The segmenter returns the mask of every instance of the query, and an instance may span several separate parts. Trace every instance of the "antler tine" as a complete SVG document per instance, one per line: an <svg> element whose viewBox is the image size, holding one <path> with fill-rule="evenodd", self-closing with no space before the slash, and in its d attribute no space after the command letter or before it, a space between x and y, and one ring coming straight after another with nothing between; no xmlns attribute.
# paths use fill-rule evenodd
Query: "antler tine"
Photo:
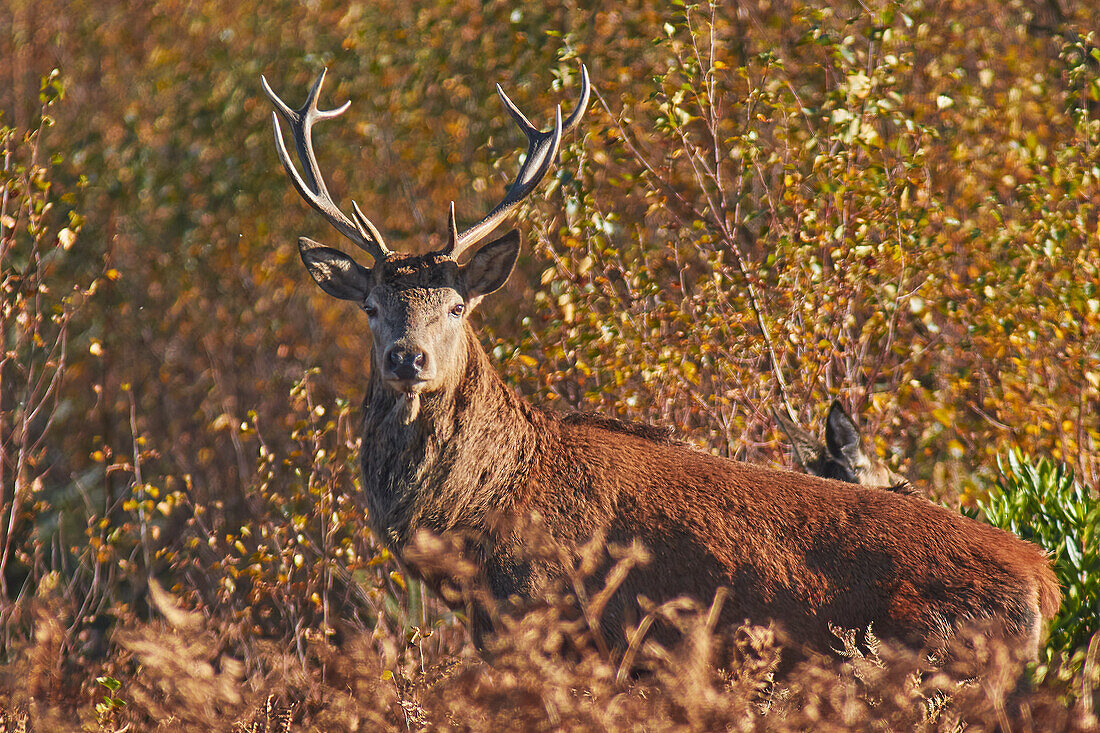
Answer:
<svg viewBox="0 0 1100 733"><path fill-rule="evenodd" d="M370 249L371 253L375 260L384 259L392 252L385 247L382 236L376 227L363 213L356 202L353 199L352 203L354 216L360 232L366 233L368 240L368 244L373 241L378 249L377 253Z"/></svg>
<svg viewBox="0 0 1100 733"><path fill-rule="evenodd" d="M460 234L454 234L453 203L451 218L452 233L447 245L440 251L457 259L462 253L489 235L523 199L532 193L555 161L560 145L562 133L576 126L584 112L590 96L590 83L586 67L582 63L581 68L582 91L578 105L563 125L560 104L557 108L553 128L548 132L543 132L534 127L498 84L497 90L507 110L528 139L528 148L525 160L515 179L508 188L503 199L481 220Z"/></svg>
<svg viewBox="0 0 1100 733"><path fill-rule="evenodd" d="M583 63L581 66L581 97L576 107L563 124L562 134L572 131L577 126L587 107L590 96L590 84L589 75L586 67Z"/></svg>
<svg viewBox="0 0 1100 733"><path fill-rule="evenodd" d="M281 162L298 193L338 231L367 252L378 262L390 253L376 227L367 219L353 202L355 223L342 213L329 194L314 153L311 136L313 124L318 121L335 118L345 112L350 107L350 101L333 110L319 110L318 99L327 71L322 70L312 87L304 106L294 111L273 92L265 77L261 75L261 85L266 95L275 107L272 117L277 151ZM284 141L279 116L285 119L290 128L305 178L299 173L291 160Z"/></svg>
<svg viewBox="0 0 1100 733"><path fill-rule="evenodd" d="M444 249L444 253L453 253L457 245L459 235L457 227L455 212L455 205L452 200L450 203L448 223L448 244Z"/></svg>

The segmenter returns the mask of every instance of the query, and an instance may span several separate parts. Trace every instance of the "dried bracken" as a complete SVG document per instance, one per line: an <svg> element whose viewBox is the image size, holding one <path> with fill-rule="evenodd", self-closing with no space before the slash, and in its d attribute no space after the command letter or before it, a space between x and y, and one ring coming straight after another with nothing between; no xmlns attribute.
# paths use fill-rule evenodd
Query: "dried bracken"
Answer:
<svg viewBox="0 0 1100 733"><path fill-rule="evenodd" d="M781 672L783 650L772 629L745 625L728 634L715 627L723 595L707 608L686 600L651 608L649 613L680 629L682 642L669 648L647 640L633 649L631 660L606 655L592 641L589 618L570 583L539 608L501 619L502 632L488 643L489 663L467 654L423 654L414 638L403 644L359 634L334 643L321 637L308 641L304 657L254 642L248 667L225 654L240 643L234 630L179 607L177 599L153 585L150 593L162 620L129 625L117 633L128 660L110 671L121 680L116 694L126 702L95 731L205 731L231 728L242 733L285 733L290 730L348 731L473 730L509 729L586 731L643 728L650 731L851 730L989 731L1010 729L1093 730L1099 725L1091 706L1098 687L1096 656L1100 636L1094 639L1086 671L1076 690L1058 684L1033 685L1020 659L1020 650L991 637L988 629L975 628L956 639L940 662L876 639L872 629L835 629L837 657L810 657ZM8 726L33 724L36 730L75 731L80 727L61 713L69 706L25 695L26 680L5 678L0 692L23 697L0 717ZM55 673L47 635L22 655L28 679ZM454 563L445 545L424 543L421 558L430 563ZM619 562L628 565L633 555L627 551Z"/></svg>

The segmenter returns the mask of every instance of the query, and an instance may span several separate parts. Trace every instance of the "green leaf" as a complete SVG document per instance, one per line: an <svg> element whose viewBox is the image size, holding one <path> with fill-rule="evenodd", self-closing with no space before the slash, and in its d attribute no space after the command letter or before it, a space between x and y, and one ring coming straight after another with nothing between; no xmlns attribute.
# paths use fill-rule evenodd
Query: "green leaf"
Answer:
<svg viewBox="0 0 1100 733"><path fill-rule="evenodd" d="M1083 565L1083 559L1080 550L1077 549L1076 544L1070 537L1065 543L1066 554L1076 569L1082 569Z"/></svg>
<svg viewBox="0 0 1100 733"><path fill-rule="evenodd" d="M96 682L113 692L115 692L119 690L121 686L121 682L109 676L96 677Z"/></svg>

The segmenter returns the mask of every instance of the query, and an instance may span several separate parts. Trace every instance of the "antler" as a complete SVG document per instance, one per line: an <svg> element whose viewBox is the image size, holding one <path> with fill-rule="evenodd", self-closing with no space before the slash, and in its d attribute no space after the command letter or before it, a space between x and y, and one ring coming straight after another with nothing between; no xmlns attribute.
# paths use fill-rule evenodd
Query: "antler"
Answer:
<svg viewBox="0 0 1100 733"><path fill-rule="evenodd" d="M528 151L524 162L518 174L507 190L504 197L483 219L459 234L455 222L453 201L451 205L449 223L449 242L440 252L456 259L465 251L488 236L524 198L531 194L548 171L556 158L562 134L573 129L578 123L586 108L590 94L589 76L586 67L581 64L581 97L576 107L566 121L562 123L561 106L557 106L553 129L548 132L542 132L533 126L525 116L508 97L498 83L497 91L509 112L528 139Z"/></svg>
<svg viewBox="0 0 1100 733"><path fill-rule="evenodd" d="M356 203L352 201L354 222L344 215L333 201L321 174L313 149L311 137L312 125L317 121L335 118L348 109L350 101L334 110L320 110L317 105L318 97L327 70L322 70L309 93L306 103L298 110L293 110L274 93L265 78L261 76L262 88L276 109L272 116L278 155L298 193L342 234L367 252L378 262L391 254L376 227L363 214ZM284 142L279 116L286 120L290 127L305 177L304 181L291 161Z"/></svg>

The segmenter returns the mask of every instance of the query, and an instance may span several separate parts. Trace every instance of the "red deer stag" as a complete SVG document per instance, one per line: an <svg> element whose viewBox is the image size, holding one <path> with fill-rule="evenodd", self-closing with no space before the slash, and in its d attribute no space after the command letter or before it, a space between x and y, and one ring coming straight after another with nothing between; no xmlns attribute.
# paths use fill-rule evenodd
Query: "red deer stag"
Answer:
<svg viewBox="0 0 1100 733"><path fill-rule="evenodd" d="M550 414L521 399L498 375L469 322L473 309L508 280L520 250L517 230L490 241L489 235L540 182L556 158L562 134L576 126L590 96L587 72L582 66L580 103L563 123L560 105L550 133L538 131L498 88L502 101L528 139L527 155L502 200L480 221L460 233L451 205L447 242L440 250L417 256L388 250L379 231L353 201L351 218L342 213L328 192L313 151L310 132L314 122L335 117L348 107L323 112L316 104L325 73L321 73L300 110L289 108L262 82L276 110L273 115L277 152L296 190L341 233L373 257L372 267L363 267L342 252L301 237L300 256L313 279L329 295L356 303L365 311L373 339L363 410L361 495L374 533L408 563L412 539L421 530L462 540L494 601L535 602L567 572L562 560L531 556L529 518L569 556L594 536L623 546L639 540L650 551L651 561L631 572L605 607L597 631L611 648L622 648L625 630L638 616L638 595L657 602L686 596L708 604L721 587L732 591L722 610L722 625L776 622L794 642L826 652L834 641L829 627L873 628L877 635L921 646L973 620L990 620L1036 647L1043 618L1052 616L1061 601L1056 580L1041 549L1010 534L913 497L723 459L670 440L658 430L605 418ZM480 648L489 618L482 604L471 617L471 634ZM280 118L289 124L303 171L296 171L283 140ZM429 578L438 591L446 578Z"/></svg>
<svg viewBox="0 0 1100 733"><path fill-rule="evenodd" d="M905 477L890 470L885 464L866 455L862 448L862 437L854 421L843 408L838 400L834 400L827 415L823 440L819 440L801 428L779 410L773 411L773 417L791 442L792 456L797 467L804 472L817 476L914 495L918 493Z"/></svg>

